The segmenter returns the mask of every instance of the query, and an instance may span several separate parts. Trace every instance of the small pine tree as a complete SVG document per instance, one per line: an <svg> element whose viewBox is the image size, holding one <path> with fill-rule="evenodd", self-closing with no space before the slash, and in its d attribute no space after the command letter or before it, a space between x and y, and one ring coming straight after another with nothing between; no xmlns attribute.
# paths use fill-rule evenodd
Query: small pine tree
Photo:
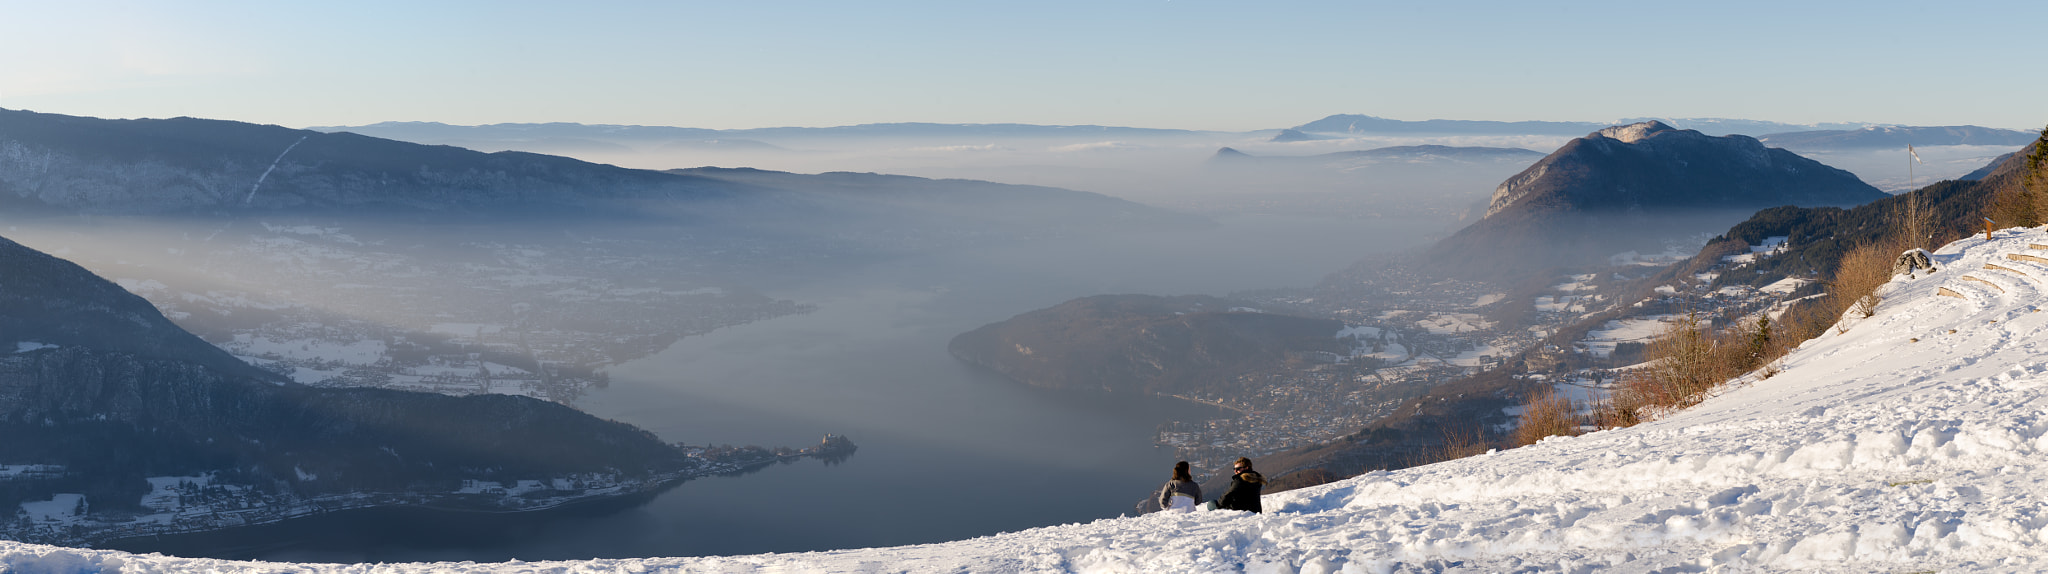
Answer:
<svg viewBox="0 0 2048 574"><path fill-rule="evenodd" d="M1745 360L1742 366L1743 371L1751 370L1771 359L1773 354L1772 343L1772 329L1768 312L1760 315L1754 327L1750 332L1746 346Z"/></svg>
<svg viewBox="0 0 2048 574"><path fill-rule="evenodd" d="M2036 216L2048 213L2048 127L2044 127L2033 147L2033 151L2027 155L2025 169L2021 179L2021 194L2030 199L2032 210ZM2029 221L2027 222L2015 222L2021 225L2034 226L2042 221Z"/></svg>

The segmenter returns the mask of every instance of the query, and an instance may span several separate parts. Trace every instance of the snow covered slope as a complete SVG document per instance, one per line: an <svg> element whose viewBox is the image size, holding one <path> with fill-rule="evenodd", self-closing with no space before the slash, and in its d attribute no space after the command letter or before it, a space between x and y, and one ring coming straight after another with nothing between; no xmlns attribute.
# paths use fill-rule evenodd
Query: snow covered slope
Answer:
<svg viewBox="0 0 2048 574"><path fill-rule="evenodd" d="M1876 317L1852 320L1787 357L1787 370L1773 378L1733 387L1692 410L1649 424L1396 472L1384 472L1267 497L1263 516L1224 512L1152 515L1061 526L934 545L776 555L495 564L285 565L171 558L0 542L0 569L21 572L164 571L275 572L1293 572L1814 571L1868 572L2035 571L2048 569L2048 468L2048 346L2048 313L2037 312L2048 289L2048 265L2007 255L2048 257L2048 232L2008 229L1988 243L1980 237L1956 242L1935 253L1943 271L1892 283Z"/></svg>

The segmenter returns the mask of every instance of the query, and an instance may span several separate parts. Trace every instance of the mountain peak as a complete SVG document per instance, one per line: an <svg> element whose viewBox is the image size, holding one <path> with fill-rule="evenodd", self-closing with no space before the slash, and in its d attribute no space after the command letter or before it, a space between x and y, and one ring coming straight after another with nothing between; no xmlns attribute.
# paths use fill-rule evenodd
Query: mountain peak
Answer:
<svg viewBox="0 0 2048 574"><path fill-rule="evenodd" d="M1431 248L1431 259L1448 265L1453 273L1482 276L1556 266L1594 265L1622 252L1657 253L1688 233L1718 231L1761 208L1782 205L1823 206L1856 205L1886 196L1849 173L1782 149L1767 148L1749 136L1708 136L1653 120L1602 129L1568 143L1497 187L1482 218Z"/></svg>
<svg viewBox="0 0 2048 574"><path fill-rule="evenodd" d="M1659 133L1679 130L1656 120L1650 120L1631 124L1605 128L1590 135L1605 137L1618 140L1624 143L1634 143L1648 138Z"/></svg>

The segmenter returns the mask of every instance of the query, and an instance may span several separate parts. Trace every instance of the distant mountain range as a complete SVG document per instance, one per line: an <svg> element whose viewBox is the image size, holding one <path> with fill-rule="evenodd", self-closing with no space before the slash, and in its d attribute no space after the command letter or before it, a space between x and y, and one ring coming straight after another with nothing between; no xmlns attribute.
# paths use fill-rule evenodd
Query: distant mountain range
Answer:
<svg viewBox="0 0 2048 574"><path fill-rule="evenodd" d="M1578 135L1599 130L1613 124L1600 122L1514 121L1447 120L1439 119L1416 121L1388 119L1365 115L1339 114L1290 128L1299 132L1357 134L1444 135ZM1708 118L1675 119L1669 118L1637 118L1621 120L1623 124L1654 120L1712 135L1781 132L1814 128L1833 129L1854 129L1864 127L1868 124L1831 124L1803 125L1751 120Z"/></svg>
<svg viewBox="0 0 2048 574"><path fill-rule="evenodd" d="M1394 146L1363 150L1346 151L1306 156L1254 156L1229 147L1220 148L1211 158L1212 162L1224 163L1240 161L1275 162L1321 162L1368 159L1415 161L1447 160L1460 161L1531 161L1543 157L1545 153L1519 148L1477 147L1462 147L1435 145L1418 145L1414 146Z"/></svg>
<svg viewBox="0 0 2048 574"><path fill-rule="evenodd" d="M1066 126L1019 124L882 123L827 127L785 127L730 129L726 130L678 127L565 123L512 123L464 126L430 122L386 122L359 126L325 126L308 128L319 132L346 132L407 141L440 143L459 140L493 142L539 141L543 140L669 142L689 145L693 142L726 147L774 147L762 141L834 138L899 138L978 137L1031 138L1062 137L1152 137L1192 135L1202 131L1085 125Z"/></svg>
<svg viewBox="0 0 2048 574"><path fill-rule="evenodd" d="M556 216L579 214L669 214L704 223L746 223L746 215L783 220L802 214L887 216L913 194L925 212L904 212L884 222L868 218L877 232L894 233L901 228L984 226L1011 215L985 209L993 202L1062 215L1053 226L1062 229L1200 224L1203 220L1097 194L1037 186L1012 186L985 182L873 176L849 186L850 174L812 176L758 171L636 170L554 156L520 152L484 153L451 146L417 144L350 133L330 133L227 121L195 119L113 120L0 109L0 205L16 214L219 214L285 212L333 215L360 211L435 214L535 213ZM1036 222L1017 233L1037 233L1045 225ZM941 206L955 208L939 215L928 211Z"/></svg>
<svg viewBox="0 0 2048 574"><path fill-rule="evenodd" d="M1460 276L1492 275L1597 262L1622 251L1658 252L1662 241L1693 231L1722 229L1757 209L1780 205L1857 205L1887 196L1850 174L1744 136L1713 137L1651 121L1603 129L1572 141L1500 185L1493 194L1483 218L1430 248L1427 257L1432 264Z"/></svg>
<svg viewBox="0 0 2048 574"><path fill-rule="evenodd" d="M731 195L736 191L691 178L590 163L567 158L517 152L482 153L456 147L423 145L345 133L328 133L238 122L188 118L113 120L0 109L0 205L15 211L146 214L254 210L332 210L338 208L393 209L436 212L592 208L607 199L647 198L700 199Z"/></svg>
<svg viewBox="0 0 2048 574"><path fill-rule="evenodd" d="M1902 126L1878 126L1852 130L1829 130L1776 133L1759 136L1758 140L1769 146L1790 149L1835 149L1904 148L1911 145L1924 147L1946 145L2024 146L2035 140L2038 134L2023 131L1969 126L1920 127Z"/></svg>
<svg viewBox="0 0 2048 574"><path fill-rule="evenodd" d="M1308 134L1294 129L1283 129L1269 139L1268 143L1284 143L1306 141L1315 141L1331 139L1329 136L1321 136Z"/></svg>

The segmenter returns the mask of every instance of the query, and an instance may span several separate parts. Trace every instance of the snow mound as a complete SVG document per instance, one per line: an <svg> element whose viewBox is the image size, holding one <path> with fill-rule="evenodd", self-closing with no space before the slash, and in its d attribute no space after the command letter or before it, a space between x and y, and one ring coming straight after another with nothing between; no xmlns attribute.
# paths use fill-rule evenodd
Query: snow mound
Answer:
<svg viewBox="0 0 2048 574"><path fill-rule="evenodd" d="M1942 271L1887 284L1884 302L1871 318L1853 318L1789 355L1777 377L1727 389L1698 407L1656 422L1402 471L1384 472L1266 497L1262 516L1230 511L1151 515L1050 527L947 543L889 548L767 555L491 564L284 565L180 558L0 542L0 572L134 572L1237 572L1336 573L1438 572L1745 571L1790 572L2040 571L2048 567L2048 358L2037 345L2048 340L2048 314L2036 310L2048 278L2048 266L2011 255L2048 258L2048 233L2008 229L1991 240L1965 239L1934 252Z"/></svg>

